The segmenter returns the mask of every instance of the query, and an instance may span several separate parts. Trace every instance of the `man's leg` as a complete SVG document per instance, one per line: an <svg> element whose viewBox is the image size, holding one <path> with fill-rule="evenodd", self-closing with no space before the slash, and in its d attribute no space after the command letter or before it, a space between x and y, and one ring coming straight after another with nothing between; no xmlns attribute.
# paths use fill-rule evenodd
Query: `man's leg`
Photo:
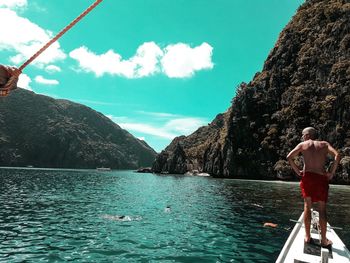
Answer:
<svg viewBox="0 0 350 263"><path fill-rule="evenodd" d="M326 238L327 226L327 216L326 207L326 203L322 201L320 201L319 203L318 201L319 211L319 217L321 232L321 245L324 246L328 246L332 244L332 242Z"/></svg>
<svg viewBox="0 0 350 263"><path fill-rule="evenodd" d="M310 235L311 217L311 212L312 204L311 197L308 197L304 198L304 216L305 234L305 242L310 242L311 235Z"/></svg>

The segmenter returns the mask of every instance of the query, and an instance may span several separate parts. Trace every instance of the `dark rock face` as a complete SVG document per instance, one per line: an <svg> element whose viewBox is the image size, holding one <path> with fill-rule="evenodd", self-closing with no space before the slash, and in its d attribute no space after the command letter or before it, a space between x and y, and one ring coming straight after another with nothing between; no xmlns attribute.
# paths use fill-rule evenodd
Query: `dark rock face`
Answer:
<svg viewBox="0 0 350 263"><path fill-rule="evenodd" d="M79 168L85 168L108 167L116 169L133 169L143 166L150 166L155 158L156 152L144 142L135 138L103 115L85 106L65 100L58 100L21 89L16 89L8 97L0 98L0 166L21 166L32 165L36 167Z"/></svg>
<svg viewBox="0 0 350 263"><path fill-rule="evenodd" d="M292 20L281 33L277 42L265 62L262 72L258 72L250 83L243 83L237 88L237 92L228 111L218 117L209 125L201 128L189 136L176 138L157 158L153 167L155 171L165 171L174 160L179 160L174 151L175 145L182 148L181 158L185 160L182 165L177 164L181 169L169 172L181 173L185 165L189 169L198 169L214 176L266 179L273 179L277 176L288 177L293 174L286 160L286 156L301 140L301 132L304 127L313 126L319 130L319 138L328 141L339 150L343 158L334 181L341 182L349 182L350 178L350 16L350 3L345 0L310 0L301 6Z"/></svg>

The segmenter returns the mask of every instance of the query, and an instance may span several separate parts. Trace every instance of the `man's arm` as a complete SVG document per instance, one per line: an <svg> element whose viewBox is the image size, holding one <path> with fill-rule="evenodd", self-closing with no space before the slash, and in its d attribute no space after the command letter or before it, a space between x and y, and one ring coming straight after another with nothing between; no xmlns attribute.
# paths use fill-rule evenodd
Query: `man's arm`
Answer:
<svg viewBox="0 0 350 263"><path fill-rule="evenodd" d="M302 143L300 143L287 155L287 159L295 173L299 176L300 176L300 171L303 169L301 169L296 165L294 161L294 157L298 156L301 152L302 150Z"/></svg>
<svg viewBox="0 0 350 263"><path fill-rule="evenodd" d="M332 166L330 170L331 171L327 173L328 178L330 181L333 177L337 168L341 158L338 152L328 143L327 142L328 148L328 154L329 154L335 157L333 158L335 159Z"/></svg>

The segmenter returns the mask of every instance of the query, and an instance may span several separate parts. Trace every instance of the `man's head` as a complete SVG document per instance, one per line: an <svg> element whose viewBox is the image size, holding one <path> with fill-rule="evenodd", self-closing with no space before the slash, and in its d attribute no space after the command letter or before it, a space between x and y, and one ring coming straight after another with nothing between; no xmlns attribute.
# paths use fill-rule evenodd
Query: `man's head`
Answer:
<svg viewBox="0 0 350 263"><path fill-rule="evenodd" d="M315 128L311 127L309 127L305 128L302 132L302 137L304 141L311 139L311 140L315 140L317 137L317 132Z"/></svg>

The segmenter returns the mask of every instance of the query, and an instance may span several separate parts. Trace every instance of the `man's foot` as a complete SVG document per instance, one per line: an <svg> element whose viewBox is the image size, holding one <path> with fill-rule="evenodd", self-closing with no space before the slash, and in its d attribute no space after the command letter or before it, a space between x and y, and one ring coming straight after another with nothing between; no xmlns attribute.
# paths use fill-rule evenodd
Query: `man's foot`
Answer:
<svg viewBox="0 0 350 263"><path fill-rule="evenodd" d="M310 237L304 237L304 241L305 243L309 243L312 242L312 238Z"/></svg>
<svg viewBox="0 0 350 263"><path fill-rule="evenodd" d="M328 247L332 246L333 242L331 240L327 239L326 238L326 242L321 242L321 246L324 248L330 248Z"/></svg>

